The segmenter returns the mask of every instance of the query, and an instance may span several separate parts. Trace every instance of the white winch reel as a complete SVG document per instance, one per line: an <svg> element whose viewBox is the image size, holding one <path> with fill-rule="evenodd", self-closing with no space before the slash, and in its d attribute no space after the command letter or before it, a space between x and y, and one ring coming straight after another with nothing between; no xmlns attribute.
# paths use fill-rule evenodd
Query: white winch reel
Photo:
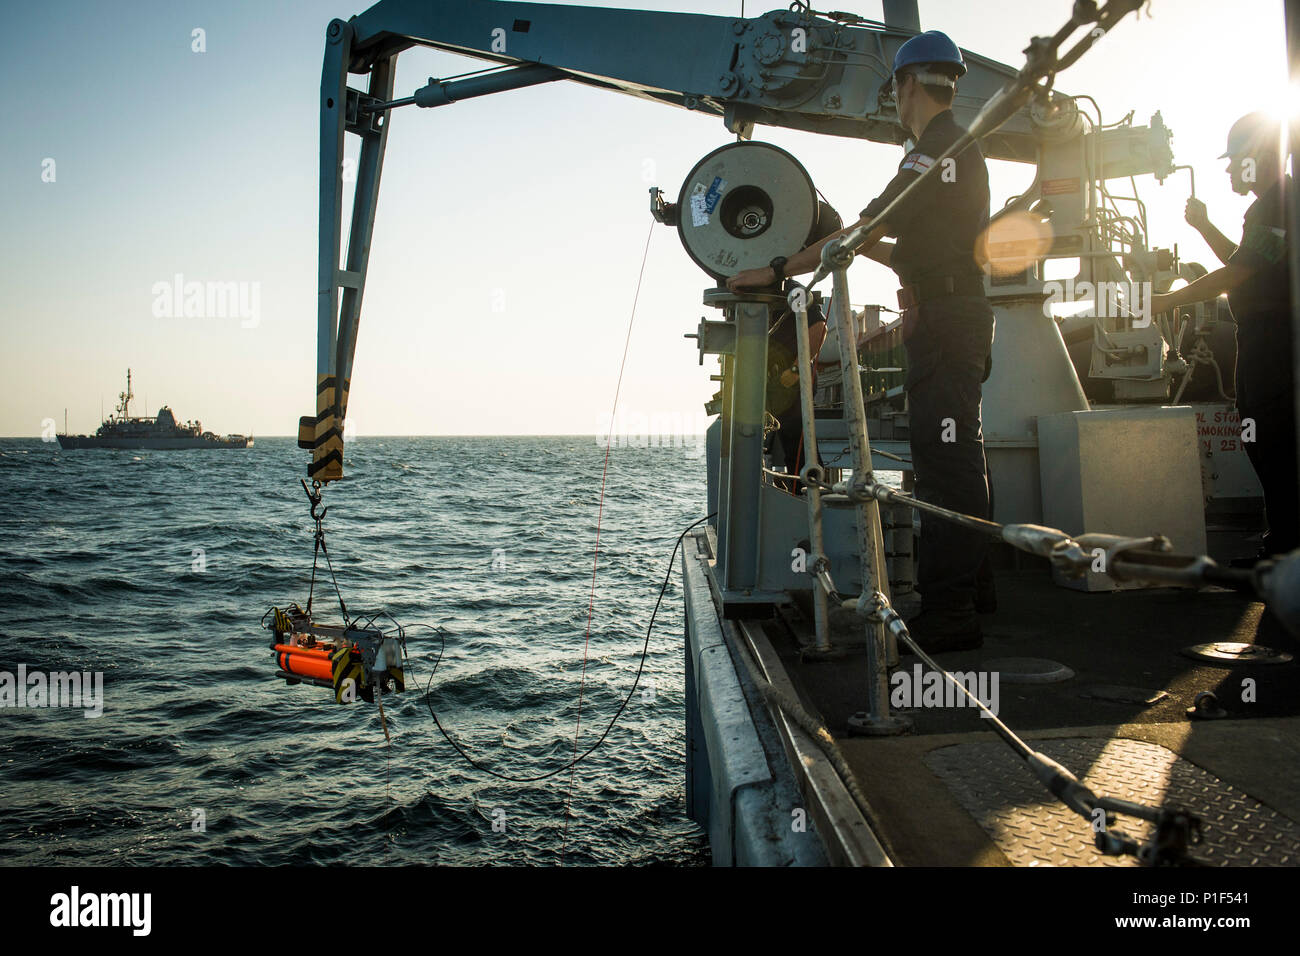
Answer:
<svg viewBox="0 0 1300 956"><path fill-rule="evenodd" d="M789 153L771 144L759 142L737 142L720 147L704 157L686 177L679 199L678 228L684 247L692 259L714 278L720 281L747 269L765 267L777 256L789 256L807 246L817 224L818 202L815 187L804 167Z"/></svg>

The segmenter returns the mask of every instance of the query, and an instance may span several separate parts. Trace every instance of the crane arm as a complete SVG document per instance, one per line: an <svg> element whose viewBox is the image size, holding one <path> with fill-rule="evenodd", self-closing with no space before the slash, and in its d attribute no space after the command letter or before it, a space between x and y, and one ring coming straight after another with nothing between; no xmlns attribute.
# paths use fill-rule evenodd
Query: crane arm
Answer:
<svg viewBox="0 0 1300 956"><path fill-rule="evenodd" d="M845 13L816 14L803 4L749 18L490 0L383 0L351 20L334 19L327 28L321 91L317 370L316 414L300 420L299 445L313 452L308 474L322 483L342 477L343 429L388 127L394 110L402 106L435 107L477 96L560 80L586 84L720 117L728 130L746 139L758 123L895 144L903 140L888 82L896 49L920 29L915 0L884 0L884 23ZM433 80L407 97L393 99L396 56L417 45L484 59L496 68L450 80ZM968 68L952 111L967 126L1017 70L965 50ZM1024 107L985 137L980 146L989 158L1034 162L1038 153L1040 126ZM355 169L344 165L345 135L359 136L362 148ZM344 190L353 189L352 217L345 237L342 220ZM350 73L364 77L364 86L349 86Z"/></svg>
<svg viewBox="0 0 1300 956"><path fill-rule="evenodd" d="M887 0L885 23L845 14L818 16L805 7L744 18L487 0L383 0L349 21L333 20L327 29L321 91L317 384L316 414L300 420L299 444L314 453L308 475L323 483L342 476L343 427L389 121L396 106L442 106L461 99L563 79L719 116L731 131L747 138L756 123L897 143L903 138L887 88L894 51L920 28L914 0ZM399 101L393 98L396 56L418 45L483 59L500 69L451 81L435 80ZM1016 71L972 53L965 53L970 67L954 112L967 119ZM1027 116L1009 122L985 147L990 156L1031 161L1034 155L1033 132ZM349 133L361 138L361 153L354 171L344 167L344 141ZM345 185L353 188L352 216L344 249L342 214ZM364 87L349 86L349 73L363 76Z"/></svg>
<svg viewBox="0 0 1300 956"><path fill-rule="evenodd" d="M733 133L753 124L781 126L892 143L903 142L892 99L885 89L896 49L919 30L915 1L886 3L884 23L844 13L816 14L809 10L776 10L749 19L697 14L520 2L383 0L351 21L354 32L348 69L364 74L378 62L418 45L479 58L505 66L540 64L559 70L565 79L723 117ZM967 121L1017 70L969 51L963 51L969 68L954 110L959 121ZM1032 127L1026 116L1009 122L984 150L994 158L1033 161Z"/></svg>

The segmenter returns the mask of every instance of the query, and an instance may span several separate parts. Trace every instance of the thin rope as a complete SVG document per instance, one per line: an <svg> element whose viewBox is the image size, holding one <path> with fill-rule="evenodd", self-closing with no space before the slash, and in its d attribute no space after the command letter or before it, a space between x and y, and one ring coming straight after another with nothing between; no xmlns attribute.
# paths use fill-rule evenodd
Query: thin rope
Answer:
<svg viewBox="0 0 1300 956"><path fill-rule="evenodd" d="M615 393L606 445L599 503L592 577L589 598L588 618L584 643L583 663L574 740L574 762L570 769L570 779L565 799L564 824L560 854L562 861L567 841L567 835L580 732L582 707L588 661L589 643L594 610L594 600L598 563L600 534L609 458L616 412L643 278L654 227L653 219L646 240L631 311Z"/></svg>

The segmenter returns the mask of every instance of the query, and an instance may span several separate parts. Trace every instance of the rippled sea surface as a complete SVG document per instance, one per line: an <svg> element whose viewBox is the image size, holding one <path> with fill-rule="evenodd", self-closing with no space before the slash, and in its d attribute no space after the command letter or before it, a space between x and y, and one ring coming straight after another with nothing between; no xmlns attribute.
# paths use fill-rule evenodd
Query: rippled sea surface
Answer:
<svg viewBox="0 0 1300 956"><path fill-rule="evenodd" d="M432 630L407 629L413 668L405 694L384 698L392 745L387 745L375 705L336 706L328 690L280 682L260 619L270 606L306 600L312 562L312 522L299 480L307 459L291 438L270 438L247 450L64 450L38 440L0 440L0 670L103 672L105 713L96 720L70 709L0 709L0 864L702 864L708 860L704 834L685 817L681 591L676 570L656 620L641 686L603 746L570 773L537 783L505 783L466 765L433 726L423 693L439 649ZM476 761L524 777L562 765L574 753L604 454L603 443L589 437L362 438L347 444L346 480L325 488L327 544L350 613L386 610L401 623L441 625L448 635L429 698L444 726ZM617 447L610 453L578 748L594 743L632 686L649 618L679 532L704 514L704 460L697 447ZM317 621L338 621L328 574L315 593Z"/></svg>

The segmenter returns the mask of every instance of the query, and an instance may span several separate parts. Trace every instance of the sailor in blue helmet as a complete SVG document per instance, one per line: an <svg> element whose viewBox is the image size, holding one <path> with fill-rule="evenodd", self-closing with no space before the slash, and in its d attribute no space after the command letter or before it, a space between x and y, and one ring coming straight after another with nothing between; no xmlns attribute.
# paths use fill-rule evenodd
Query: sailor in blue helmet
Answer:
<svg viewBox="0 0 1300 956"><path fill-rule="evenodd" d="M1200 231L1225 265L1172 293L1151 296L1151 313L1157 314L1226 294L1237 327L1236 404L1244 426L1253 425L1250 431L1243 430L1243 444L1263 487L1268 530L1259 557L1276 557L1300 546L1300 473L1297 468L1295 390L1286 202L1293 183L1286 170L1282 123L1267 114L1256 112L1245 115L1230 128L1225 157L1233 190L1242 196L1254 192L1256 199L1246 212L1241 242L1235 246L1207 221L1203 205L1188 202L1187 220Z"/></svg>
<svg viewBox="0 0 1300 956"><path fill-rule="evenodd" d="M876 225L858 252L895 270L901 282L899 297L908 366L906 380L912 465L918 498L983 519L990 514L990 489L981 426L981 386L990 372L994 321L976 251L989 220L988 170L978 145L972 144L926 181L921 195L903 211ZM916 582L922 597L921 613L909 621L909 630L927 652L971 649L982 644L978 610L993 610L992 583L985 558L987 543L982 535L923 515ZM900 121L914 141L885 190L863 210L856 226L874 219L901 191L933 165L964 132L951 111L958 79L967 72L961 51L947 35L930 30L904 42L894 58L892 82ZM767 287L787 276L816 270L823 245L847 231L842 230L765 268L742 271L727 282L729 290ZM896 237L896 243L879 241L884 236Z"/></svg>

